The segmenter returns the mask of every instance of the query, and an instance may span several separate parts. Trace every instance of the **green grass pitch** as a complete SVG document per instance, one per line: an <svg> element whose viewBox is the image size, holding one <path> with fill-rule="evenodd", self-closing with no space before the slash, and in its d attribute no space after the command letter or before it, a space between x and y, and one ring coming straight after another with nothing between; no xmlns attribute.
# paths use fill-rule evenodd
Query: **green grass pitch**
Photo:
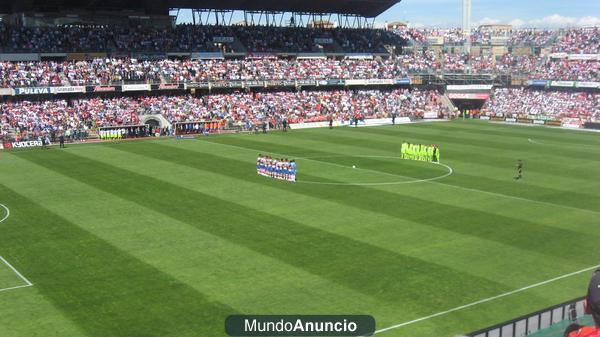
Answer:
<svg viewBox="0 0 600 337"><path fill-rule="evenodd" d="M378 330L478 301L600 264L600 134L553 129L458 121L364 128L310 129L264 135L222 135L182 141L170 139L82 145L0 153L0 203L10 208L10 216L0 224L0 254L34 285L0 293L0 337L159 337L224 337L224 318L230 314L370 314L376 318ZM450 336L465 333L583 295L591 272L585 272L508 296L378 334L383 337ZM299 183L277 181L256 175L255 162L259 153L298 158ZM401 141L439 145L444 166L398 159ZM21 280L0 263L0 289L18 285ZM524 160L524 180L514 181L516 159Z"/></svg>

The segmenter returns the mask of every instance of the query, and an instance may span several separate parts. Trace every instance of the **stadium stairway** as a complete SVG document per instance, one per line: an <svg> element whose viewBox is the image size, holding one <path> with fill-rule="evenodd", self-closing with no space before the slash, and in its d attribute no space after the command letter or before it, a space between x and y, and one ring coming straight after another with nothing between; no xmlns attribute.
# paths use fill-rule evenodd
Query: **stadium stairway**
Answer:
<svg viewBox="0 0 600 337"><path fill-rule="evenodd" d="M456 110L456 108L454 104L452 102L447 95L448 94L444 94L440 96L443 106L449 109L447 110L452 112Z"/></svg>

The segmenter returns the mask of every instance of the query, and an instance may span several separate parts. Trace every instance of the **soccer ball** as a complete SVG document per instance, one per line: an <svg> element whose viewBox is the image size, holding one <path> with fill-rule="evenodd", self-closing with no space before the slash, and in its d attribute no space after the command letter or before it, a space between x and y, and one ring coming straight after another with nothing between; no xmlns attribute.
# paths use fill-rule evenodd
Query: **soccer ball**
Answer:
<svg viewBox="0 0 600 337"><path fill-rule="evenodd" d="M357 167L354 165L351 167L354 169Z"/></svg>

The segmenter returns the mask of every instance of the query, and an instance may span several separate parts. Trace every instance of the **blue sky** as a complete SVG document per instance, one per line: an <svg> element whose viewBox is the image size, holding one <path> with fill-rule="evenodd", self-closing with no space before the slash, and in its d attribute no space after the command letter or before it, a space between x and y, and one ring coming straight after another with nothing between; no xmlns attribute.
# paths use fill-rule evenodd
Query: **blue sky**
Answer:
<svg viewBox="0 0 600 337"><path fill-rule="evenodd" d="M472 0L472 22L477 23L512 23L518 26L554 27L600 25L600 0ZM459 26L461 22L462 0L403 0L375 19L379 22L402 21L419 26Z"/></svg>
<svg viewBox="0 0 600 337"><path fill-rule="evenodd" d="M506 23L518 27L547 27L551 28L581 26L600 26L600 0L472 0L472 21L474 27L480 24ZM413 26L444 27L459 27L461 23L462 0L403 0L374 19L379 26L386 22L398 21L407 22ZM191 22L191 10L182 10L178 22ZM232 22L240 21L242 17L240 13L235 13Z"/></svg>

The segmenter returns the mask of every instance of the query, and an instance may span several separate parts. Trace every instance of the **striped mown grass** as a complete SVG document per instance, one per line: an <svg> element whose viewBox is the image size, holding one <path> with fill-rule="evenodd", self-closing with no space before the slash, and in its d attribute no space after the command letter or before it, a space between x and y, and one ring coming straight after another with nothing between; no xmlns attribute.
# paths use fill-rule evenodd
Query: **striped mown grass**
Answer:
<svg viewBox="0 0 600 337"><path fill-rule="evenodd" d="M201 138L191 141L155 140L70 146L66 149L26 150L0 153L0 203L10 208L11 216L0 224L0 254L35 285L0 293L0 336L135 336L224 336L223 321L228 314L372 314L379 329L426 316L599 264L600 168L600 134L460 121L380 127L301 130L263 135L227 135ZM452 336L497 323L583 294L589 275L584 273L506 297L385 332L380 336ZM298 159L299 183L280 182L256 175L254 164L258 153ZM440 145L444 166L398 159L401 141ZM513 181L517 158L525 162L524 181ZM14 276L0 267L0 289L11 286Z"/></svg>

